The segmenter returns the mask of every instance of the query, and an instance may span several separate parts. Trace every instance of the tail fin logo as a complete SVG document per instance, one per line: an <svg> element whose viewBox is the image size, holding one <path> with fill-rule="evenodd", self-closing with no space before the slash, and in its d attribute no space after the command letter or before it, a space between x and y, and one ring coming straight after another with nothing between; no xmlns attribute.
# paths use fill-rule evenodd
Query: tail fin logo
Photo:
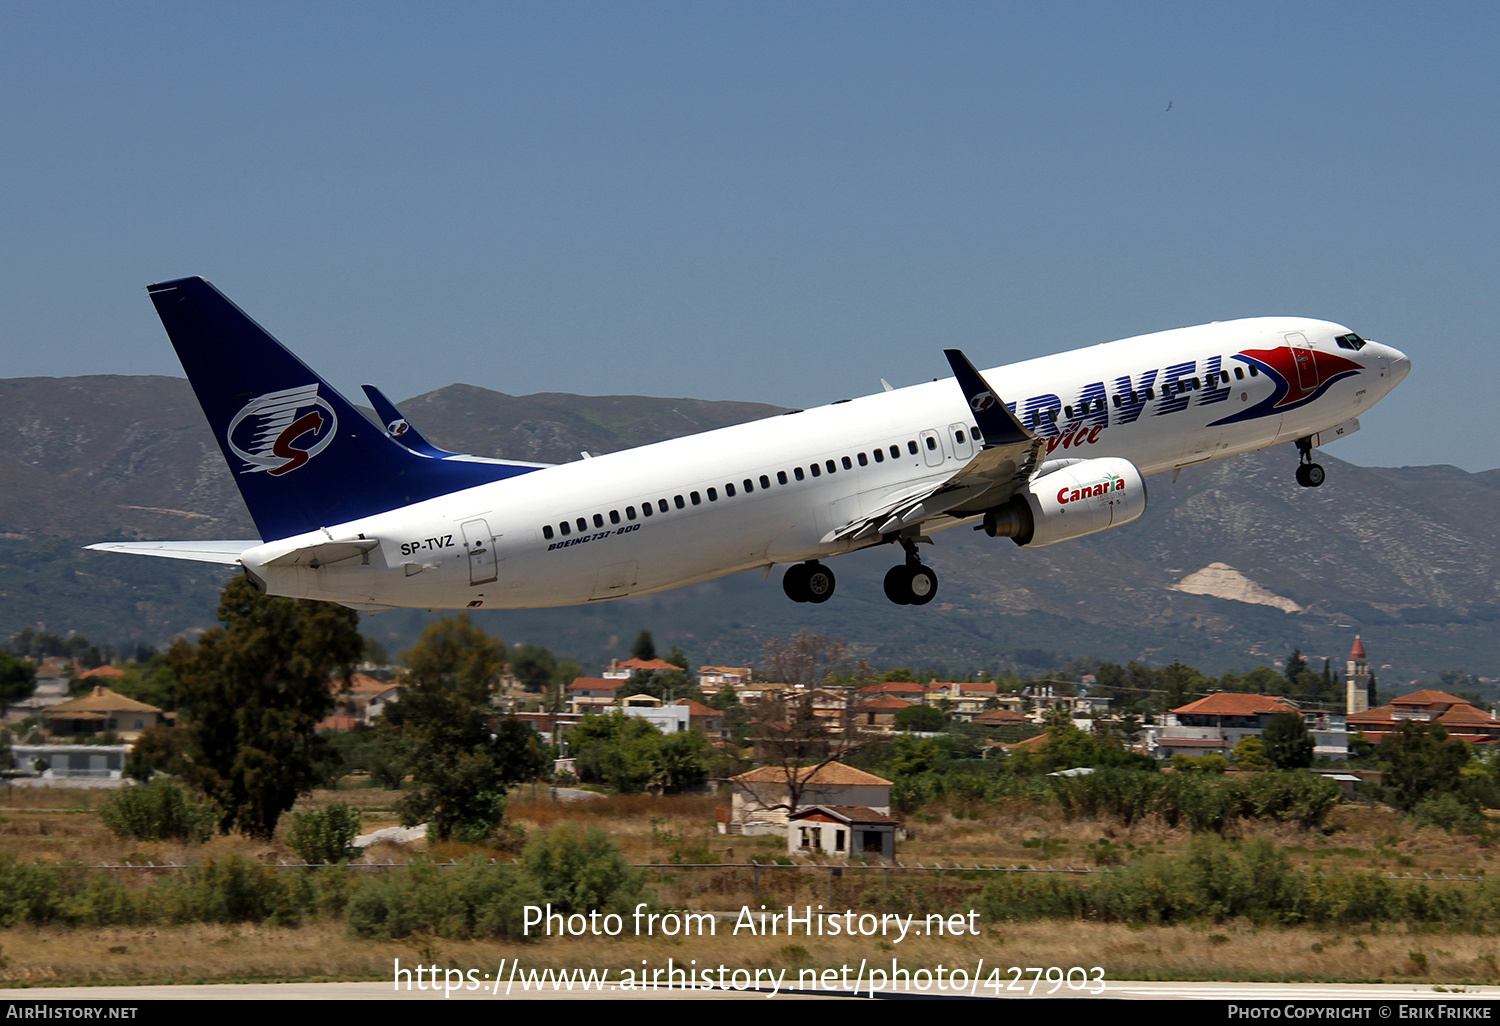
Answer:
<svg viewBox="0 0 1500 1026"><path fill-rule="evenodd" d="M996 400L992 393L986 391L975 395L970 398L969 403L971 410L977 414L985 411L995 404Z"/></svg>
<svg viewBox="0 0 1500 1026"><path fill-rule="evenodd" d="M268 472L271 476L280 476L298 469L320 453L330 444L337 432L337 419L331 406L318 395L318 383L313 383L263 395L247 403L230 422L226 435L228 446L234 454L246 462L240 473Z"/></svg>
<svg viewBox="0 0 1500 1026"><path fill-rule="evenodd" d="M386 433L393 438L398 438L406 433L409 428L409 424L404 418L391 421L385 425Z"/></svg>

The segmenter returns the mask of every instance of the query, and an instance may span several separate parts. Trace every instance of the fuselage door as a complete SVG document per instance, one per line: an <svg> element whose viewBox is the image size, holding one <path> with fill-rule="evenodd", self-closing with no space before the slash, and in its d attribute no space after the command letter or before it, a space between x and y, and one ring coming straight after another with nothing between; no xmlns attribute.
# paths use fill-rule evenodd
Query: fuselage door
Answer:
<svg viewBox="0 0 1500 1026"><path fill-rule="evenodd" d="M494 582L498 577L495 540L485 519L474 519L463 523L462 527L469 564L471 586Z"/></svg>
<svg viewBox="0 0 1500 1026"><path fill-rule="evenodd" d="M957 459L967 461L973 454L973 441L971 427L960 423L950 424L949 430L953 448L953 454Z"/></svg>
<svg viewBox="0 0 1500 1026"><path fill-rule="evenodd" d="M940 466L945 460L945 455L939 433L935 430L928 429L920 433L920 445L925 462L929 466Z"/></svg>
<svg viewBox="0 0 1500 1026"><path fill-rule="evenodd" d="M1287 334L1285 338L1294 360L1297 378L1297 387L1304 392L1310 391L1317 386L1317 376L1314 351L1309 347L1307 338L1301 332Z"/></svg>

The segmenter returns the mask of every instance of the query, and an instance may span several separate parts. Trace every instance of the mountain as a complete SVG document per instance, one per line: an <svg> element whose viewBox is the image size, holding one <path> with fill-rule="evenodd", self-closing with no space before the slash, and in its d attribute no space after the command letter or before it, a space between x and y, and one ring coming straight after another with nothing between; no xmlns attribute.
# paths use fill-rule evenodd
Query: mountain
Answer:
<svg viewBox="0 0 1500 1026"><path fill-rule="evenodd" d="M642 627L703 663L753 663L766 639L810 630L842 638L870 662L952 672L1081 653L1162 664L1178 658L1208 670L1241 669L1284 656L1295 646L1340 668L1356 632L1363 635L1383 684L1460 667L1482 676L1500 676L1500 529L1488 514L1500 498L1500 470L1473 475L1452 467L1360 468L1321 453L1329 481L1320 489L1299 489L1292 480L1296 453L1282 447L1149 479L1150 510L1135 524L1079 541L1028 551L964 528L939 534L923 554L941 575L938 599L927 607L896 607L885 601L879 582L900 554L888 545L830 561L840 581L835 599L823 606L793 605L780 593L780 571L749 573L667 593L571 609L478 613L477 621L507 642L529 641L595 665L622 652ZM0 380L0 637L27 624L107 642L152 642L211 626L226 571L203 565L83 552L80 545L104 539L255 537L226 467L185 381L173 378L100 376ZM399 403L435 445L478 454L555 463L777 414L776 407L680 399L552 394L513 397L468 385L454 385ZM410 643L432 614L399 610L367 618L365 629L395 652Z"/></svg>

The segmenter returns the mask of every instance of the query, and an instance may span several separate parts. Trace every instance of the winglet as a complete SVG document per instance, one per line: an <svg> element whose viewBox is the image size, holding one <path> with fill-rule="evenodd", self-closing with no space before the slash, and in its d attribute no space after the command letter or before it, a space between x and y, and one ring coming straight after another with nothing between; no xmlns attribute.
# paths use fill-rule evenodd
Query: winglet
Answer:
<svg viewBox="0 0 1500 1026"><path fill-rule="evenodd" d="M369 400L386 432L387 436L414 452L436 458L444 458L460 454L438 448L433 445L414 427L385 395L375 385L365 384L362 389Z"/></svg>
<svg viewBox="0 0 1500 1026"><path fill-rule="evenodd" d="M945 354L983 436L984 448L1027 443L1035 438L1007 407L960 350L946 348Z"/></svg>

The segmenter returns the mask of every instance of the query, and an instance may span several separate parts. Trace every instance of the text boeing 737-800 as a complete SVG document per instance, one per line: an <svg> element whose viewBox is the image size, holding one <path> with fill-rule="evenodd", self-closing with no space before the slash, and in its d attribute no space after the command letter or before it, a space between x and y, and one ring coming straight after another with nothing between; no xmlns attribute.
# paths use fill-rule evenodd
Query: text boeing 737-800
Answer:
<svg viewBox="0 0 1500 1026"><path fill-rule="evenodd" d="M918 540L965 522L1022 546L1048 545L1132 522L1146 510L1146 476L1291 440L1298 446L1297 482L1314 488L1324 480L1310 449L1358 429L1357 416L1394 388L1410 370L1407 356L1328 321L1269 316L1176 329L980 372L957 350L945 351L955 377L556 466L472 457L438 449L421 436L376 389L366 389L384 426L379 428L206 281L189 277L149 287L150 294L261 535L261 540L99 544L90 548L239 565L256 585L270 594L332 601L356 608L531 608L577 604L669 589L753 568L789 563L782 586L794 601L826 602L836 588L828 557L883 543L899 543L906 557L886 575L885 592L894 603L921 605L935 597L938 577L918 558Z"/></svg>

